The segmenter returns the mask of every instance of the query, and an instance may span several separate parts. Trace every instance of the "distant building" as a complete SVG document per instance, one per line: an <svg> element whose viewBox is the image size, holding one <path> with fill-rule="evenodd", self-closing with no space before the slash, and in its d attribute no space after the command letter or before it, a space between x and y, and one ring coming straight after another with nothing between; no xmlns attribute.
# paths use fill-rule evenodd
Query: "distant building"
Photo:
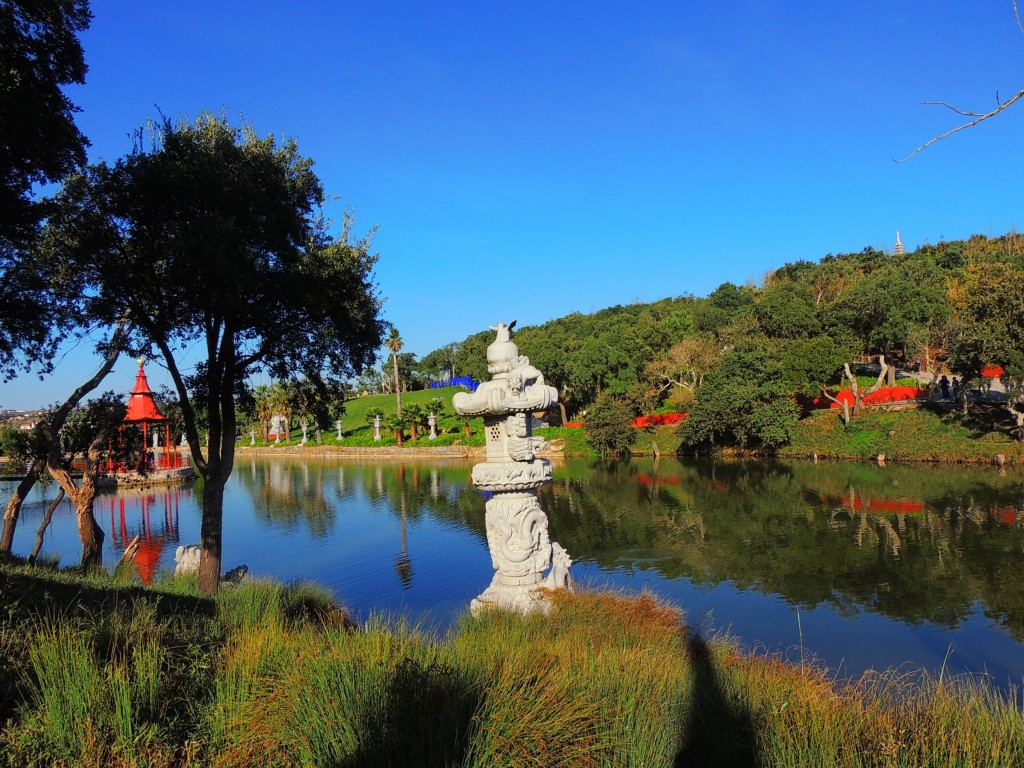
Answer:
<svg viewBox="0 0 1024 768"><path fill-rule="evenodd" d="M894 255L903 255L905 252L905 248L901 240L899 230L896 233L896 243L894 247Z"/></svg>

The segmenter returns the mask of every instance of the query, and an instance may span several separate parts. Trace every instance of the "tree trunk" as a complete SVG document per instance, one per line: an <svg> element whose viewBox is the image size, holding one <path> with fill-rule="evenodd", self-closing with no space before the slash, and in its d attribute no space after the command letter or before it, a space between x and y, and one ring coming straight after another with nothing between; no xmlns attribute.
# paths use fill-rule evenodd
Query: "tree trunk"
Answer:
<svg viewBox="0 0 1024 768"><path fill-rule="evenodd" d="M222 550L224 481L218 478L211 478L204 483L202 501L201 554L198 576L198 590L204 594L214 594L219 584L222 567Z"/></svg>
<svg viewBox="0 0 1024 768"><path fill-rule="evenodd" d="M397 352L393 352L393 361L394 373L395 387L396 401L397 415L401 416L402 412L401 399L401 391L397 358Z"/></svg>
<svg viewBox="0 0 1024 768"><path fill-rule="evenodd" d="M1009 403L1006 407L1010 414L1014 417L1016 424L1017 442L1024 442L1024 411L1019 411L1014 407L1015 403Z"/></svg>
<svg viewBox="0 0 1024 768"><path fill-rule="evenodd" d="M96 495L95 480L95 469L87 458L81 486L77 487L69 471L63 464L59 465L52 461L48 464L50 473L71 500L75 508L78 531L82 547L81 565L85 568L102 566L102 546L105 539L105 535L95 518L93 511L93 503Z"/></svg>
<svg viewBox="0 0 1024 768"><path fill-rule="evenodd" d="M66 494L63 488L59 488L58 494L54 500L49 506L37 531L35 545L28 559L29 564L34 564L36 560L44 542L44 535L50 524L53 515L56 509L64 498Z"/></svg>
<svg viewBox="0 0 1024 768"><path fill-rule="evenodd" d="M11 556L14 536L21 509L25 499L35 484L39 475L45 467L45 460L35 459L31 463L25 477L20 482L6 505L3 521L3 529L0 535L0 555Z"/></svg>
<svg viewBox="0 0 1024 768"><path fill-rule="evenodd" d="M397 442L398 447L402 447L404 443L404 439L403 430L399 429L395 430L395 434Z"/></svg>
<svg viewBox="0 0 1024 768"><path fill-rule="evenodd" d="M95 389L112 368L130 331L127 312L115 326L104 362L91 378L76 389L64 403L51 414L49 422L43 425L40 431L47 444L47 456L33 462L28 474L16 490L5 510L3 531L0 535L0 554L10 554L17 522L23 502L44 467L48 466L52 458L59 463L60 457L59 432L63 427L67 417L85 395Z"/></svg>
<svg viewBox="0 0 1024 768"><path fill-rule="evenodd" d="M883 381L885 381L890 370L894 371L896 369L887 365L884 355L879 355L880 372L878 377L875 382L864 394L867 395L875 392L882 388Z"/></svg>
<svg viewBox="0 0 1024 768"><path fill-rule="evenodd" d="M854 397L854 404L852 417L857 417L860 413L863 403L862 398L856 378L852 373L849 367L849 363L844 363L844 374L850 383L852 392Z"/></svg>
<svg viewBox="0 0 1024 768"><path fill-rule="evenodd" d="M850 413L849 404L830 395L825 386L821 386L821 393L826 399L837 404L840 408L842 412L842 418L844 423L844 427L848 426L851 418Z"/></svg>
<svg viewBox="0 0 1024 768"><path fill-rule="evenodd" d="M82 502L81 506L76 503L76 512L79 534L82 545L82 556L81 563L82 567L88 569L101 567L103 555L102 549L105 538L105 534L98 524L93 513L93 504L95 493L91 493L87 501Z"/></svg>

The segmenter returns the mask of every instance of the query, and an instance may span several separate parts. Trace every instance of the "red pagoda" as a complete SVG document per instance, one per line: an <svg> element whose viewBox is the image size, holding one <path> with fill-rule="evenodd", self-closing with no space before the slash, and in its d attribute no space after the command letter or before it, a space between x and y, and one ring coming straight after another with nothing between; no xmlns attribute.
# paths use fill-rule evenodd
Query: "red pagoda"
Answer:
<svg viewBox="0 0 1024 768"><path fill-rule="evenodd" d="M144 360L140 358L135 383L128 400L126 413L120 430L122 434L127 426L141 427L143 439L143 450L138 469L131 469L122 464L115 464L112 457L108 468L108 475L119 483L126 482L162 482L192 476L192 471L188 458L179 454L172 436L172 421L160 413L144 370ZM162 445L158 445L161 431L163 435ZM153 445L149 446L151 433L153 437Z"/></svg>

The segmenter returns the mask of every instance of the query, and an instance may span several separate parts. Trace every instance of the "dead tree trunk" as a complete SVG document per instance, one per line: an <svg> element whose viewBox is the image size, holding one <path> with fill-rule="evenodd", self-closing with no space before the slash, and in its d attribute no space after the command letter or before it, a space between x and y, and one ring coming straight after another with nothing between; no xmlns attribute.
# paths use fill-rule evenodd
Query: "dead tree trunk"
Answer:
<svg viewBox="0 0 1024 768"><path fill-rule="evenodd" d="M1018 442L1024 442L1024 411L1018 411L1015 406L1019 403L1015 401L1007 403L1005 407L1013 417L1016 423L1016 427L1015 429Z"/></svg>
<svg viewBox="0 0 1024 768"><path fill-rule="evenodd" d="M848 363L844 363L844 374L851 385L851 389L854 399L852 417L858 416L862 408L863 402L856 377L852 373Z"/></svg>
<svg viewBox="0 0 1024 768"><path fill-rule="evenodd" d="M95 480L98 469L99 448L107 442L108 433L104 433L101 438L97 438L86 453L86 459L80 486L76 485L70 471L71 462L63 463L60 459L60 454L51 449L51 461L47 464L51 474L71 500L75 508L78 531L82 547L81 564L83 568L102 567L102 547L106 536L95 518L93 509L96 492Z"/></svg>
<svg viewBox="0 0 1024 768"><path fill-rule="evenodd" d="M34 564L43 545L45 533L49 526L54 512L66 495L63 488L59 488L57 496L48 508L37 531L35 545L28 559L29 564Z"/></svg>
<svg viewBox="0 0 1024 768"><path fill-rule="evenodd" d="M875 382L864 394L865 396L873 393L882 388L884 380L885 381L890 370L895 372L895 368L887 365L884 355L879 355L878 360L879 360L880 370L878 377Z"/></svg>
<svg viewBox="0 0 1024 768"><path fill-rule="evenodd" d="M824 385L821 385L821 394L828 400L838 405L841 410L844 427L848 426L851 419L849 404L844 401L834 397L829 393Z"/></svg>
<svg viewBox="0 0 1024 768"><path fill-rule="evenodd" d="M23 504L25 499L35 484L40 474L45 468L45 459L37 458L31 462L25 476L20 482L6 505L3 521L3 529L0 535L0 555L9 556L12 552L14 534Z"/></svg>

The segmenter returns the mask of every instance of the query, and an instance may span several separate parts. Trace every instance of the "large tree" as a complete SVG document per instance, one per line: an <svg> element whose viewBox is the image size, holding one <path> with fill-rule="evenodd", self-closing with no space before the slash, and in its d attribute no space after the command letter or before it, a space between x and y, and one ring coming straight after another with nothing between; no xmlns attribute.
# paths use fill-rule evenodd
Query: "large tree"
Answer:
<svg viewBox="0 0 1024 768"><path fill-rule="evenodd" d="M301 156L295 143L257 135L250 127L235 128L224 119L205 114L193 122L164 120L149 127L151 139L111 166L102 162L67 180L57 199L46 242L55 268L70 271L93 290L87 316L106 324L123 311L130 311L142 338L162 359L177 389L195 469L203 477L200 590L214 592L221 572L223 490L233 466L237 428L235 394L238 383L260 368L281 380L299 373L315 375L325 368L336 374L356 371L370 361L383 336L368 238L353 239L348 218L339 238L332 237L318 213L324 194L309 160ZM208 417L208 446L204 449L195 423L199 408ZM198 364L206 385L189 389L188 367Z"/></svg>
<svg viewBox="0 0 1024 768"><path fill-rule="evenodd" d="M26 262L46 208L36 197L36 186L57 181L84 163L86 141L72 119L77 109L62 90L62 86L84 82L86 67L77 35L89 25L90 15L86 0L0 0L0 371L6 379L33 363L48 368L55 341L46 285Z"/></svg>
<svg viewBox="0 0 1024 768"><path fill-rule="evenodd" d="M946 328L946 347L950 366L963 375L966 381L982 378L982 369L991 363L1004 367L1003 381L1006 386L1008 399L1005 406L1016 422L1018 438L1024 440L1024 266L1017 260L994 261L978 260L948 282L949 301L952 313ZM965 413L967 408L966 396L962 402Z"/></svg>

